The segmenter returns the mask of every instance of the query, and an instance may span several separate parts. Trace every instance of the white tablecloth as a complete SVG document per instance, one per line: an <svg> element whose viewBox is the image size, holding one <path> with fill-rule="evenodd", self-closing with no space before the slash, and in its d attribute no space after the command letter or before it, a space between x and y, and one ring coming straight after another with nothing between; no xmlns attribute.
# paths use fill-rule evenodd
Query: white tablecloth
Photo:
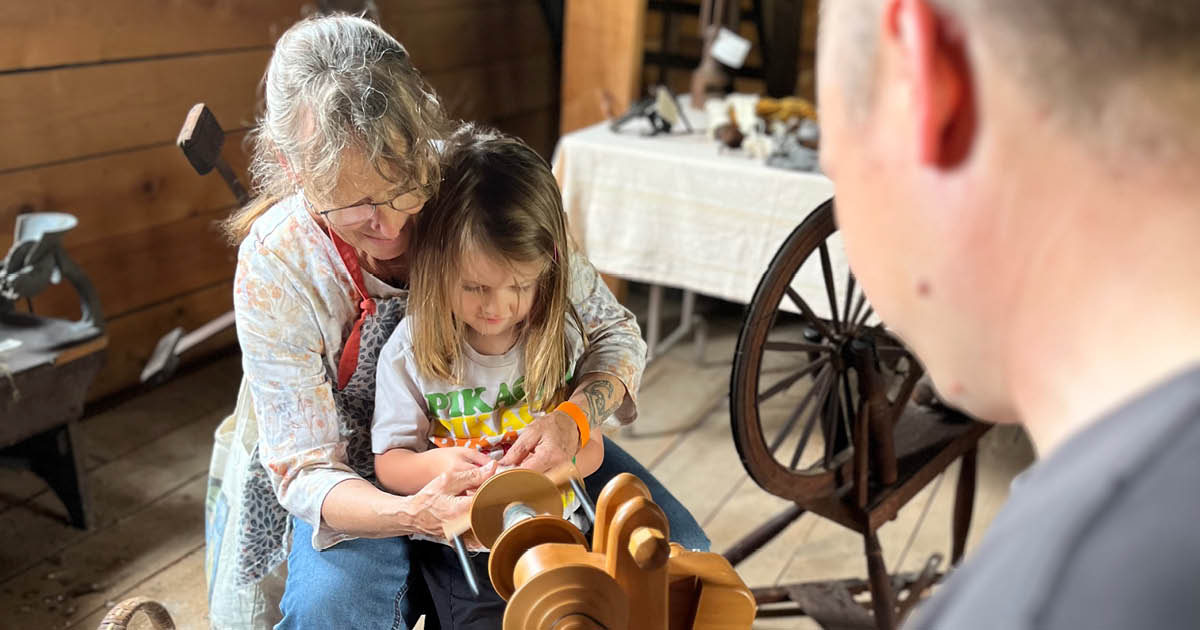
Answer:
<svg viewBox="0 0 1200 630"><path fill-rule="evenodd" d="M746 304L780 244L811 210L834 194L832 182L822 175L772 168L739 152L720 152L717 143L704 137L704 113L688 108L687 114L697 132L642 137L640 121L630 121L619 135L609 130L607 121L563 136L556 150L553 166L561 187L571 230L600 272L638 281L681 288ZM824 286L814 255L793 284L821 317L828 313ZM837 235L829 248L838 278L845 278L846 262Z"/></svg>

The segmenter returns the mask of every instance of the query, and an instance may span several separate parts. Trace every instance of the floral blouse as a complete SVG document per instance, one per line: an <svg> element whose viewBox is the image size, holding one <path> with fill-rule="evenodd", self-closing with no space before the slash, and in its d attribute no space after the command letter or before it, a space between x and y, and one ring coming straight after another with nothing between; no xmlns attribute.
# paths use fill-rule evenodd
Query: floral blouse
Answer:
<svg viewBox="0 0 1200 630"><path fill-rule="evenodd" d="M359 478L347 461L347 437L340 434L332 387L342 347L357 316L357 294L329 236L296 196L283 199L258 219L239 249L234 291L237 333L243 354L243 369L258 427L260 457L280 503L288 512L314 527L313 547L321 550L348 538L323 522L320 509L327 493L340 482ZM584 256L572 256L571 298L584 324L591 345L574 370L576 374L607 373L622 381L629 393L615 416L623 425L636 419L636 396L645 364L645 346L634 316L615 299ZM388 298L405 294L364 271L364 282L371 297Z"/></svg>

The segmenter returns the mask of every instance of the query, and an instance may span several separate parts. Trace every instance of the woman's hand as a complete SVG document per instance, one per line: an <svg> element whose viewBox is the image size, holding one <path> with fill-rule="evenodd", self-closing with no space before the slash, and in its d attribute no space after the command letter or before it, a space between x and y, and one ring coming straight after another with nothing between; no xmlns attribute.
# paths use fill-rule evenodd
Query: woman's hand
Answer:
<svg viewBox="0 0 1200 630"><path fill-rule="evenodd" d="M569 463L579 450L580 435L578 427L573 419L564 412L555 411L535 420L524 429L499 463L504 466L517 466L545 473L565 463Z"/></svg>
<svg viewBox="0 0 1200 630"><path fill-rule="evenodd" d="M467 470L443 473L435 478L417 493L407 498L406 518L411 519L410 525L415 531L437 537L444 537L444 524L464 518L470 508L471 500L465 493L476 490L482 483L495 474L497 467L495 461L491 461L483 466L473 466Z"/></svg>
<svg viewBox="0 0 1200 630"><path fill-rule="evenodd" d="M500 461L500 465L515 466L546 472L572 460L580 449L580 431L574 420L564 412L554 411L536 420L526 427L504 457ZM579 406L589 420L591 431L598 431L599 424L617 410L626 395L625 386L615 377L602 373L589 373L580 377L578 384L569 400Z"/></svg>

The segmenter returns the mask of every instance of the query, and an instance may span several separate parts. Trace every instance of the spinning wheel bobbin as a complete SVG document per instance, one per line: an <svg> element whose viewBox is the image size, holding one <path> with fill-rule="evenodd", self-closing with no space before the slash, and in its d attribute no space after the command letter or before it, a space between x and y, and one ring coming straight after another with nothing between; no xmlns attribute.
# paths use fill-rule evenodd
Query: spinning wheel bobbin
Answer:
<svg viewBox="0 0 1200 630"><path fill-rule="evenodd" d="M561 518L563 507L560 491L551 480L541 473L524 469L514 469L497 474L482 484L473 499L470 511L470 526L480 543L489 548L493 547L496 541L506 529L505 514L511 504L522 504L531 511L530 516L551 515Z"/></svg>
<svg viewBox="0 0 1200 630"><path fill-rule="evenodd" d="M479 595L478 582L462 538L463 533L471 529L481 544L493 550L493 555L489 562L489 575L497 575L493 566L511 566L523 551L540 541L579 543L586 544L583 535L573 525L561 517L563 509L561 494L554 481L538 472L515 468L496 475L482 484L474 496L469 513L465 518L445 525L445 536L452 542L472 593ZM507 570L508 578L501 577L495 586L502 596L512 593L511 570ZM495 565L497 541L507 533L512 535L507 538L515 543L500 551L501 565ZM587 500L580 487L572 483L583 502ZM569 480L571 472L557 475Z"/></svg>

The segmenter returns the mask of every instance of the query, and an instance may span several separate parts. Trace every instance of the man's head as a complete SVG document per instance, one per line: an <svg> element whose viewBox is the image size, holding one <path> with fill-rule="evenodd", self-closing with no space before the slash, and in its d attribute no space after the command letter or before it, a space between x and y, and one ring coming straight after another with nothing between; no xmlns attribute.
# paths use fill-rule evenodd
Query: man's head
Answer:
<svg viewBox="0 0 1200 630"><path fill-rule="evenodd" d="M838 217L850 261L878 312L921 356L944 398L980 416L999 421L1018 419L1011 394L1013 336L1033 325L1013 326L1015 318L1055 317L1045 299L1050 278L1074 277L1060 270L1093 254L1077 237L1080 230L1104 229L1111 216L1086 216L1094 196L1119 188L1123 180L1177 182L1200 156L1200 0L825 0L817 59L823 166L836 183Z"/></svg>

